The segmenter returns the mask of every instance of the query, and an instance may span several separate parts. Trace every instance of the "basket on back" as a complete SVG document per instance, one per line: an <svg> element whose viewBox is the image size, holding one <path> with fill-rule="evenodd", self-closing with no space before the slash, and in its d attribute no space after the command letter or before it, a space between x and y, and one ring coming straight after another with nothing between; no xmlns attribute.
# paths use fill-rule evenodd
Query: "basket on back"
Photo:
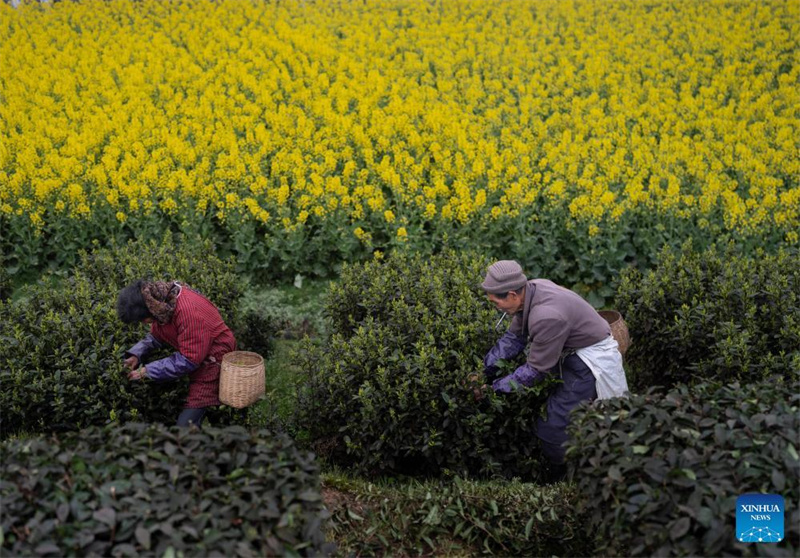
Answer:
<svg viewBox="0 0 800 558"><path fill-rule="evenodd" d="M224 404L236 408L244 408L258 400L265 392L265 371L263 358L256 353L244 351L234 351L223 355L221 366L219 399Z"/></svg>
<svg viewBox="0 0 800 558"><path fill-rule="evenodd" d="M604 310L598 312L609 324L611 329L612 335L618 344L620 353L624 356L631 344L631 340L627 326L622 316L618 311L612 310Z"/></svg>

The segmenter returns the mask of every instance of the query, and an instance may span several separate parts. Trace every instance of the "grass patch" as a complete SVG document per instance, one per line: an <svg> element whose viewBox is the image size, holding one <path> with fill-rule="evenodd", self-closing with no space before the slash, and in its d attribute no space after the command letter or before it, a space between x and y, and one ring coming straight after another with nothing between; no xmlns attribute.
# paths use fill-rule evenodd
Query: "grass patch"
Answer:
<svg viewBox="0 0 800 558"><path fill-rule="evenodd" d="M299 342L295 340L278 339L275 344L275 350L271 358L265 361L266 387L266 393L272 407L281 419L287 419L293 411L298 379L298 368L292 364L292 354Z"/></svg>
<svg viewBox="0 0 800 558"><path fill-rule="evenodd" d="M289 284L285 284L266 287L252 287L245 291L240 303L242 313L254 312L275 322L283 339L298 339L305 335L324 338L329 330L328 320L323 316L327 291L331 281L321 280L305 280Z"/></svg>
<svg viewBox="0 0 800 558"><path fill-rule="evenodd" d="M255 415L257 424L268 426L286 422L294 410L299 378L299 369L295 364L294 351L298 350L302 338L306 336L323 340L328 334L329 328L328 321L324 316L325 298L330 282L322 280L305 280L287 284L252 288L246 291L240 302L242 314L255 313L274 324L275 335L273 352L265 359L266 397L253 406L250 412Z"/></svg>

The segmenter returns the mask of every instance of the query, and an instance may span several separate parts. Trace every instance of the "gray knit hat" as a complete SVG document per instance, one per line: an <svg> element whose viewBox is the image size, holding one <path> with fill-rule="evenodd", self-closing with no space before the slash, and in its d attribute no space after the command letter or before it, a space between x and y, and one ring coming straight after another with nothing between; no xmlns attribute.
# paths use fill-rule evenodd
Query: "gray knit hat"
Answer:
<svg viewBox="0 0 800 558"><path fill-rule="evenodd" d="M485 279L481 286L488 294L502 294L522 288L527 283L527 279L520 266L515 260L501 260L489 266L487 270L487 274Z"/></svg>

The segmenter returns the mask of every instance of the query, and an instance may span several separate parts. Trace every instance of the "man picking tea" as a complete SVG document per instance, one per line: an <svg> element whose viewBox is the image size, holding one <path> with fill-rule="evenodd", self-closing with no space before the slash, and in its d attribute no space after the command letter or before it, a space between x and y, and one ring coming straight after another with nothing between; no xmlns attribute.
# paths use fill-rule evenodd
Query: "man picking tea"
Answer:
<svg viewBox="0 0 800 558"><path fill-rule="evenodd" d="M547 401L547 418L537 420L536 433L541 442L543 453L548 463L545 481L550 483L562 480L566 474L564 442L568 440L567 429L569 412L582 401L598 397L597 386L603 385L603 396L623 396L627 390L621 355L608 323L594 308L577 293L544 279L528 280L517 261L503 260L490 265L482 286L490 301L500 310L514 316L509 328L484 358L484 373L495 392L510 392L516 386L530 386L552 374L563 380ZM527 362L505 377L498 378L497 361L515 358L529 344Z"/></svg>
<svg viewBox="0 0 800 558"><path fill-rule="evenodd" d="M156 381L170 381L189 375L189 392L185 407L178 417L177 426L200 425L204 417L207 407L219 405L219 387L220 365L224 354L235 350L235 337L223 320L217 308L201 294L177 282L155 282L138 280L120 291L117 302L117 314L124 323L142 322L150 325L151 329L148 335L126 352L125 364L130 370L128 378L134 382L146 378ZM168 357L141 366L142 360L148 353L168 345L177 350Z"/></svg>

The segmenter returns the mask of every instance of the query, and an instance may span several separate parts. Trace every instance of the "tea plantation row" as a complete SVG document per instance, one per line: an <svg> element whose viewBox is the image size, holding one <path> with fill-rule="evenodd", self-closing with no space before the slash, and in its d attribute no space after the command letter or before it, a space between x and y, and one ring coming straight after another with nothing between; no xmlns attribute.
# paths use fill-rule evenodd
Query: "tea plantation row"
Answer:
<svg viewBox="0 0 800 558"><path fill-rule="evenodd" d="M481 358L497 337L494 314L478 287L487 259L449 251L427 258L404 255L346 267L327 297L330 338L305 341L294 360L302 375L294 414L284 428L330 462L369 479L385 474L441 477L430 498L396 490L388 502L374 500L363 522L336 512L329 529L342 548L364 552L389 551L403 532L417 541L403 546L410 553L435 551L446 536L469 552L542 554L601 553L670 554L751 554L767 547L737 544L732 534L735 498L743 491L777 492L793 503L800 499L797 456L800 354L800 259L795 251L744 256L728 245L697 254L687 244L681 253L662 252L657 268L644 273L632 269L622 276L616 298L635 338L628 365L635 397L585 405L575 412L571 455L576 490L558 494L551 507L562 528L553 532L548 518L495 509L503 499L472 495L474 484L448 484L450 478L538 478L539 449L531 428L556 380L507 396L489 395L476 403L465 377L481 370ZM63 515L71 488L60 481L29 482L35 452L26 444L46 444L36 433L55 433L48 443L71 451L76 440L98 438L95 428L133 421L173 423L186 385L130 385L119 365L121 353L143 333L119 323L113 312L117 289L138 277L176 278L198 288L217 304L243 347L269 353L273 326L254 315L242 316L238 304L242 289L230 262L213 258L211 249L168 237L160 245L142 242L82 255L81 263L59 287L47 281L29 288L17 302L0 302L0 424L4 448L19 471L3 479L2 549L52 550L52 544L82 555L95 544L117 555L143 551L148 529L151 548L212 548L204 533L162 538L156 524L125 526L126 539L102 534L111 519L101 493L93 495L92 516ZM229 527L243 545L234 552L268 552L279 528L286 544L298 551L321 551L323 544L295 523L266 525L251 538L237 515ZM131 476L111 463L120 448L110 440L108 447L90 450L83 462L115 478ZM172 452L161 463L171 487L174 467L201 470L203 455L233 455L210 449L216 442L200 443L183 467ZM214 426L275 423L274 418L222 408L209 417ZM797 509L788 514L786 540L772 549L780 554L800 550ZM229 497L249 501L254 497L249 487L228 483ZM42 511L5 501L59 500ZM239 450L235 470L251 470L255 457ZM508 499L527 510L528 495L510 490ZM311 474L307 489L297 488L313 503L316 479ZM185 484L195 506L204 490ZM143 482L163 486L151 472L141 470ZM121 498L120 518L138 502ZM291 504L293 492L276 505L282 515ZM54 453L56 474L72 478ZM305 467L293 457L273 466ZM289 440L281 438L291 456L300 455ZM141 458L159 460L148 446ZM79 427L89 427L88 434L71 437Z"/></svg>
<svg viewBox="0 0 800 558"><path fill-rule="evenodd" d="M745 491L781 493L788 503L800 500L796 441L800 438L800 259L796 252L741 254L728 244L697 254L686 244L681 253L663 252L655 269L645 274L632 269L621 278L617 299L635 337L628 363L634 392L648 394L582 406L575 414L571 457L580 509L591 511L593 521L585 523L584 537L597 541L596 551L614 554L751 554L764 549L735 542L735 499ZM327 298L333 334L324 344L306 343L301 359L305 380L295 425L308 431L319 452L337 464L370 477L380 474L483 476L489 474L537 479L539 450L531 429L553 384L541 384L510 396L490 394L477 403L463 378L481 370L481 358L499 334L493 331L495 319L477 285L487 260L448 252L432 258L400 256L346 268ZM800 515L789 504L786 539L774 550L780 554L800 550ZM566 527L581 519L567 506L561 518ZM522 524L515 525L519 543L528 543ZM531 553L531 548L515 547L512 553Z"/></svg>
<svg viewBox="0 0 800 558"><path fill-rule="evenodd" d="M255 317L238 312L243 286L233 271L233 262L220 260L212 255L213 247L207 244L183 244L180 239L167 235L162 243L142 242L82 254L79 264L66 279L51 276L25 289L17 303L0 301L0 380L2 384L0 426L3 437L22 432L52 432L105 424L111 420L172 423L186 396L186 381L163 385L128 382L122 363L122 354L144 335L142 326L126 326L116 317L116 297L121 288L138 278L173 279L183 281L204 294L216 304L227 323L235 330L239 347L257 351L266 357L271 350L269 337L274 332ZM213 422L248 424L247 414L224 408L210 415Z"/></svg>
<svg viewBox="0 0 800 558"><path fill-rule="evenodd" d="M290 439L264 430L250 432L241 427L194 430L130 423L122 426L94 427L63 435L6 441L0 446L2 511L3 555L135 556L141 554L162 556L169 551L188 555L260 556L294 554L313 556L330 553L332 546L325 542L324 521L327 515L322 506L317 466L311 453L299 451Z"/></svg>

